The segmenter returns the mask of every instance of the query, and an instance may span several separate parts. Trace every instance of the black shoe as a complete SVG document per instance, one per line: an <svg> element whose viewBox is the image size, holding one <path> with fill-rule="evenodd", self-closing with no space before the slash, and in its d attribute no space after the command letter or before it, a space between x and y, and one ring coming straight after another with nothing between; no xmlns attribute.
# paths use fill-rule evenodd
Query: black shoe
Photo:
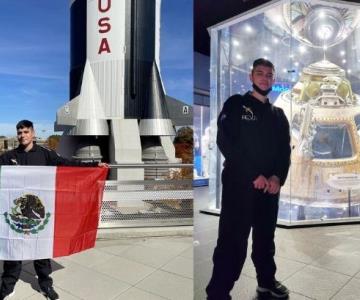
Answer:
<svg viewBox="0 0 360 300"><path fill-rule="evenodd" d="M46 297L48 298L46 299L54 300L59 299L59 296L53 288L54 287L48 287L46 288L41 288L41 293Z"/></svg>
<svg viewBox="0 0 360 300"><path fill-rule="evenodd" d="M225 295L227 296L220 296L212 297L214 296L209 297L209 296L205 299L210 300L230 300L232 299L230 295Z"/></svg>
<svg viewBox="0 0 360 300"><path fill-rule="evenodd" d="M265 294L265 293L269 294L273 297L276 298L280 298L284 299L288 298L289 294L289 290L282 284L278 281L274 280L272 284L271 285L259 286L257 288L257 292L260 294Z"/></svg>
<svg viewBox="0 0 360 300"><path fill-rule="evenodd" d="M15 292L13 290L12 292L4 293L2 292L0 295L0 300L4 300L9 299L13 296L14 296Z"/></svg>
<svg viewBox="0 0 360 300"><path fill-rule="evenodd" d="M4 285L1 285L0 292L0 300L3 300L11 298L15 293L14 291L14 287L13 285L12 289L7 288L6 289Z"/></svg>

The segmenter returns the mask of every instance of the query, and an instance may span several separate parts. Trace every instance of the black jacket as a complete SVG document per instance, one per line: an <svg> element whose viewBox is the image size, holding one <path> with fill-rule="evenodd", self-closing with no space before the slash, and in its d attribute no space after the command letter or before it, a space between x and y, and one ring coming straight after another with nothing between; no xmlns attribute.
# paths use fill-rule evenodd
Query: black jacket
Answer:
<svg viewBox="0 0 360 300"><path fill-rule="evenodd" d="M6 152L0 156L0 165L18 165L41 166L83 166L94 167L98 165L98 162L84 163L78 161L74 161L66 159L58 155L55 151L45 148L34 143L33 147L30 151L26 152L20 147L14 149Z"/></svg>
<svg viewBox="0 0 360 300"><path fill-rule="evenodd" d="M290 164L290 152L291 154L290 142L289 123L282 109L274 106L267 101L267 103L263 103L255 98L248 92L244 95L236 95L232 96L226 101L220 114L218 120L217 144L225 159L225 165L223 177L231 181L248 182L252 182L257 176L262 175L269 177L275 174L280 180L282 186L285 182Z"/></svg>

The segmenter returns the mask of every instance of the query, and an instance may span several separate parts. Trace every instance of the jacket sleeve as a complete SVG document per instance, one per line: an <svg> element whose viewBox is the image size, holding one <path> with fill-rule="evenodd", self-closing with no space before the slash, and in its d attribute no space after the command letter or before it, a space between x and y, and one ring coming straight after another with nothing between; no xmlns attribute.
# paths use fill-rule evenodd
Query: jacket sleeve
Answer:
<svg viewBox="0 0 360 300"><path fill-rule="evenodd" d="M2 165L6 165L7 163L6 162L5 155L7 154L2 154L0 157L0 167Z"/></svg>
<svg viewBox="0 0 360 300"><path fill-rule="evenodd" d="M89 167L94 167L98 166L98 162L90 162L88 163L82 162L75 160L70 160L60 156L56 152L52 150L48 150L49 152L49 164L55 166L70 166Z"/></svg>
<svg viewBox="0 0 360 300"><path fill-rule="evenodd" d="M236 136L237 126L239 122L236 122L236 118L240 117L235 115L234 111L235 107L234 102L234 97L230 97L224 104L223 108L219 115L217 122L217 128L218 126L217 135L217 140L216 140L218 147L226 160L235 160L237 156L239 149L235 146L239 139Z"/></svg>
<svg viewBox="0 0 360 300"><path fill-rule="evenodd" d="M289 123L282 109L277 108L279 109L278 118L279 129L278 136L278 150L275 167L274 174L280 179L280 183L281 187L285 183L290 165L291 153L290 138L290 134Z"/></svg>
<svg viewBox="0 0 360 300"><path fill-rule="evenodd" d="M12 163L11 159L12 157L13 156L9 155L9 152L6 152L1 155L0 156L0 166L3 165L14 165L17 163Z"/></svg>

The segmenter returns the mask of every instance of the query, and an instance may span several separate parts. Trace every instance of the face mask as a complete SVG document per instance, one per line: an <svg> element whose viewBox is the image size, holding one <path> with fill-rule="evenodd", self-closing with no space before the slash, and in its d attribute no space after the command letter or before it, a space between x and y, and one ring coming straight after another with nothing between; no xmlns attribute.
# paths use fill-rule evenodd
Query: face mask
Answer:
<svg viewBox="0 0 360 300"><path fill-rule="evenodd" d="M268 89L264 91L265 90L263 90L253 83L252 86L253 87L255 91L264 96L266 96L271 92L272 88L271 86L269 89Z"/></svg>

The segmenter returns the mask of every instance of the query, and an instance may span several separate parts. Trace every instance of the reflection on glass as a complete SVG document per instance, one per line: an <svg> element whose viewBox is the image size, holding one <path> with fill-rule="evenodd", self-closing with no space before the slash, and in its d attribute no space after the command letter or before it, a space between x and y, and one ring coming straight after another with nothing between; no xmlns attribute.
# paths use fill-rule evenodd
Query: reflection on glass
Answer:
<svg viewBox="0 0 360 300"><path fill-rule="evenodd" d="M309 1L293 1L284 5L283 10L283 22L282 26L287 32L293 31L294 38L312 47L322 47L325 45L328 47L333 46L345 40L352 32L359 22L359 11L346 7L333 7L316 3L315 4Z"/></svg>
<svg viewBox="0 0 360 300"><path fill-rule="evenodd" d="M300 131L301 126L303 118L302 117L300 114L301 113L295 113L292 122L292 133L297 137L299 137Z"/></svg>
<svg viewBox="0 0 360 300"><path fill-rule="evenodd" d="M359 114L355 116L355 122L357 130L357 131L360 137L360 114Z"/></svg>
<svg viewBox="0 0 360 300"><path fill-rule="evenodd" d="M347 158L352 157L353 153L351 145L347 126L345 124L327 125L317 125L315 129L316 133L312 143L313 157L316 159L336 159Z"/></svg>
<svg viewBox="0 0 360 300"><path fill-rule="evenodd" d="M208 107L198 105L194 105L195 116L194 119L194 125L195 129L194 134L194 179L209 178L209 147L210 125L210 119L209 121L210 113L210 108Z"/></svg>
<svg viewBox="0 0 360 300"><path fill-rule="evenodd" d="M211 94L210 139L216 136L216 120L225 100L231 95L238 93L243 94L252 88L248 77L253 61L261 56L272 61L276 68L276 82L268 99L276 106L282 108L291 126L292 162L290 175L281 190L279 220L289 223L300 220L316 220L320 223L325 219L348 217L351 209L351 216L360 216L360 189L351 191L351 205L350 209L347 189L339 190L328 185L328 180L330 175L355 172L360 173L360 162L356 158L360 152L360 2L344 3L327 0L309 1L295 0L297 1L274 1L251 12L238 17L211 28ZM222 167L221 158L217 148L213 147L210 153L211 160L210 165L210 191L216 208L220 209L221 173ZM351 133L356 124L358 135Z"/></svg>

